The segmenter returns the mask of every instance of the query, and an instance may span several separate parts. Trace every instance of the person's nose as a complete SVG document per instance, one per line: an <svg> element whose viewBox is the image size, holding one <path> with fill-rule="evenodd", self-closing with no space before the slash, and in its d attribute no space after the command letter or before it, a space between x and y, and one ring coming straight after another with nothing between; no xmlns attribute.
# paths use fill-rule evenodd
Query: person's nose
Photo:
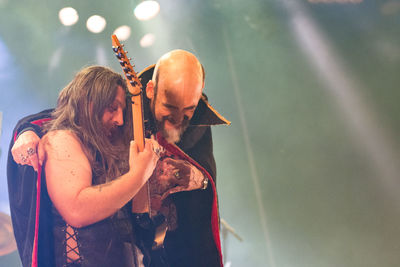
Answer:
<svg viewBox="0 0 400 267"><path fill-rule="evenodd" d="M118 126L122 126L124 122L123 118L123 114L122 109L119 108L117 112L114 117L114 124Z"/></svg>
<svg viewBox="0 0 400 267"><path fill-rule="evenodd" d="M178 113L176 113L172 115L172 119L171 121L174 125L179 126L182 124L184 116L182 113L176 112Z"/></svg>

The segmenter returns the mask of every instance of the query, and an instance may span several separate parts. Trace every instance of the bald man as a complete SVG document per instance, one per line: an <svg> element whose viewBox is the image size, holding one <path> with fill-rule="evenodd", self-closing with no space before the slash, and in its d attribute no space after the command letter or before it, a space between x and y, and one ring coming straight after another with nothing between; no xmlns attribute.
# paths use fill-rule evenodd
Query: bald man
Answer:
<svg viewBox="0 0 400 267"><path fill-rule="evenodd" d="M186 129L193 115L201 96L204 85L204 75L202 67L200 63L194 55L184 50L174 50L161 57L157 63L154 71L153 78L147 83L146 92L147 97L150 101L151 112L154 117L158 131L161 131L162 135L171 143L175 143L179 142L182 135Z"/></svg>
<svg viewBox="0 0 400 267"><path fill-rule="evenodd" d="M219 238L217 200L215 186L216 168L212 148L211 125L230 124L210 106L203 93L205 75L203 68L199 61L192 53L182 50L173 50L160 58L156 64L145 69L139 76L142 80L142 84L146 85L144 97L144 115L146 136L159 135L158 141L169 150L170 157L160 164L160 174L165 176L169 169L179 169L178 175L202 177L203 184L187 184L172 188L167 186L161 189L160 180L152 179L157 188L152 191L161 190L162 202L159 212L162 216L155 216L156 220L147 220L140 216L136 216L135 226L138 246L144 257L143 262L145 266L222 266L222 258ZM21 175L21 168L26 176L34 177L34 170L38 169L43 159L41 146L39 140L41 133L40 126L36 123L38 119L51 117L48 110L22 119L15 128L8 161L8 175L10 202L11 208L19 203L12 196L21 187L12 183L14 175ZM156 227L161 224L167 225L167 232L162 246L154 248L153 243ZM33 203L28 207L22 207L29 210L34 209ZM23 189L30 193L35 190Z"/></svg>

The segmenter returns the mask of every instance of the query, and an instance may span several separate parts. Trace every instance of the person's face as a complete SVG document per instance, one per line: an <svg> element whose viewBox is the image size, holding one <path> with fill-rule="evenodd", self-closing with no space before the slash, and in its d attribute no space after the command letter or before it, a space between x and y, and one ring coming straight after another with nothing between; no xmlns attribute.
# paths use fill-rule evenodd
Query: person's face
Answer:
<svg viewBox="0 0 400 267"><path fill-rule="evenodd" d="M106 131L108 136L112 136L113 132L117 129L118 126L122 126L124 122L123 117L124 111L126 107L125 97L125 93L122 87L118 85L117 89L117 93L115 98L111 105L107 108L105 110L102 117L102 122Z"/></svg>
<svg viewBox="0 0 400 267"><path fill-rule="evenodd" d="M190 77L179 77L174 79L173 77L167 75L166 78L160 77L157 87L157 95L151 98L151 108L157 124L157 128L168 142L173 143L179 142L181 136L189 124L189 122L193 115L201 95L203 83L201 79Z"/></svg>

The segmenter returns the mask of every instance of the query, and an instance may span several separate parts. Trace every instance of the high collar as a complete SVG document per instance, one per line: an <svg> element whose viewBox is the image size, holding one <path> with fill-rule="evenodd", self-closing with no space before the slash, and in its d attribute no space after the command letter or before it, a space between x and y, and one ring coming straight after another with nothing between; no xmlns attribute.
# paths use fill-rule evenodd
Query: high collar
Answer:
<svg viewBox="0 0 400 267"><path fill-rule="evenodd" d="M226 119L213 108L209 103L206 95L202 94L197 107L191 120L189 126L201 126L224 125L230 125L231 122ZM143 93L144 111L144 119L147 125L150 129L154 130L154 120L150 108L150 102L145 93L146 85L152 78L155 66L155 64L153 64L144 69L143 71L138 74L138 77L141 81Z"/></svg>

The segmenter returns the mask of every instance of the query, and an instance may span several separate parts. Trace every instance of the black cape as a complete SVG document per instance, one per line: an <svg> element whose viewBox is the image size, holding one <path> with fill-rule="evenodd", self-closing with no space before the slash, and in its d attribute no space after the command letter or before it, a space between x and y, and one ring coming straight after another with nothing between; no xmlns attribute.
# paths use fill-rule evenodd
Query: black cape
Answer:
<svg viewBox="0 0 400 267"><path fill-rule="evenodd" d="M165 253L170 266L220 266L222 261L220 244L214 240L211 224L211 209L214 197L211 185L205 190L198 190L176 193L172 197L177 209L178 219L178 229L167 233L164 243ZM21 119L15 127L9 149L7 168L7 176L12 220L19 253L24 266L31 266L32 251L35 229L36 199L36 174L32 167L17 165L14 161L10 151L18 135L27 130L32 130L42 137L41 122L45 119L49 119L53 110L47 110ZM216 181L216 167L212 147L211 125L226 124L231 124L209 105L205 94L200 100L193 117L178 146L187 154L204 168L211 176L215 184ZM39 221L38 263L40 267L54 266L51 207L51 203L46 190L45 179L42 180L41 207ZM145 130L154 130L154 126L148 99L144 97ZM144 86L151 79L154 69L153 64L138 75ZM157 260L151 260L152 254L149 248L143 247L145 258L144 262L148 266L157 266ZM140 236L140 232L135 233Z"/></svg>

